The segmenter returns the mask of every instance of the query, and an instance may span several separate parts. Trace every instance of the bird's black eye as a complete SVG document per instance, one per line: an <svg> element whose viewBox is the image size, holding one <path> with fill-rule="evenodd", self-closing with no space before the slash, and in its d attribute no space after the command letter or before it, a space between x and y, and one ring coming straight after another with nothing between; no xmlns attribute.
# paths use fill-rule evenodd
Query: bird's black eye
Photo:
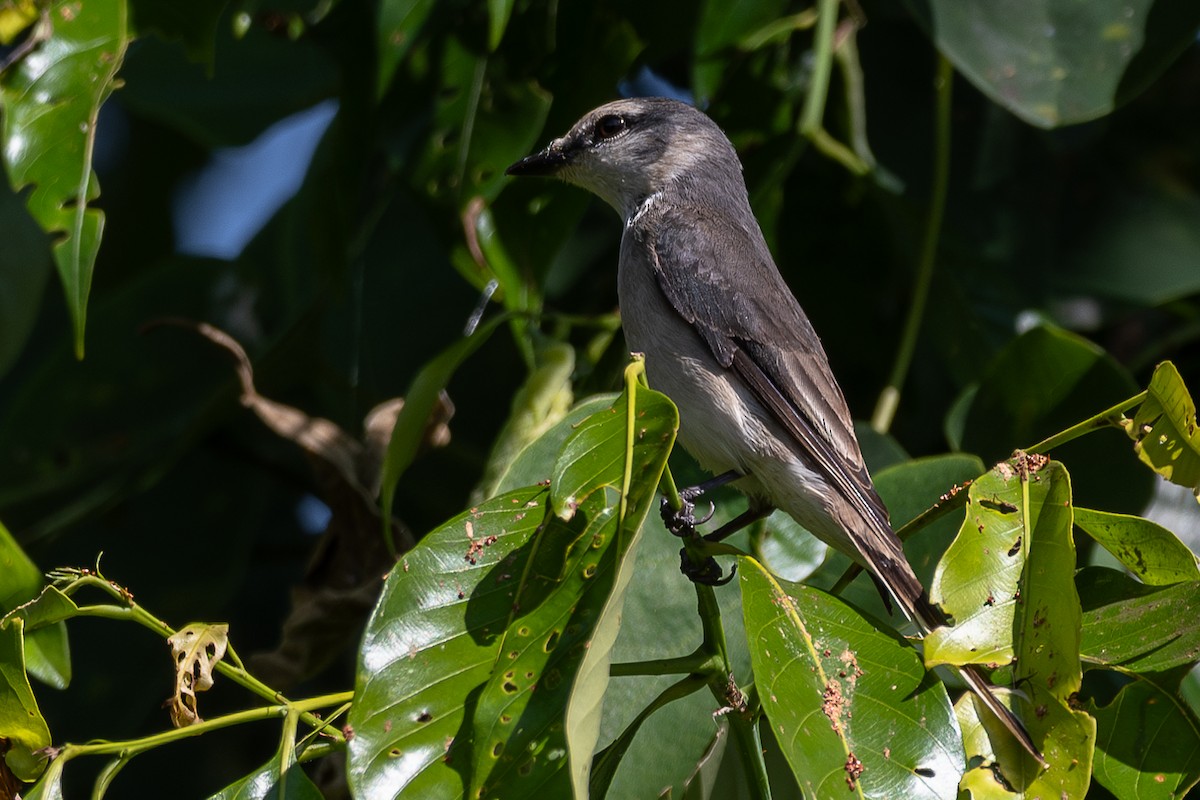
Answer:
<svg viewBox="0 0 1200 800"><path fill-rule="evenodd" d="M600 141L613 138L626 130L627 125L625 119L618 115L605 115L598 120L595 126L594 133L596 141Z"/></svg>

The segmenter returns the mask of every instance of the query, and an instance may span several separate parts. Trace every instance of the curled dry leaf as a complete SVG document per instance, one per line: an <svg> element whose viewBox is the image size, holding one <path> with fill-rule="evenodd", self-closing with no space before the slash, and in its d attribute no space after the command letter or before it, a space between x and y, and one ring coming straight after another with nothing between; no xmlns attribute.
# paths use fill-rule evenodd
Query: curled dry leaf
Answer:
<svg viewBox="0 0 1200 800"><path fill-rule="evenodd" d="M228 624L217 624L193 623L181 629L168 639L175 664L176 674L175 691L169 703L172 722L176 727L184 727L203 721L198 712L196 694L212 687L213 681L212 671L224 656L228 643Z"/></svg>

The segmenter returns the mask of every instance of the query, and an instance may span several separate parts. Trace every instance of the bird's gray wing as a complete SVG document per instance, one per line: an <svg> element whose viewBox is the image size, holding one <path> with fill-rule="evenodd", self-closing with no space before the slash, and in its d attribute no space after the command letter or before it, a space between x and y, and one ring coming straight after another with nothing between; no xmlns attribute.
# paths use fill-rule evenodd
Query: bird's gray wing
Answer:
<svg viewBox="0 0 1200 800"><path fill-rule="evenodd" d="M776 268L754 219L740 221L705 208L671 206L645 220L644 241L659 283L671 306L697 331L723 367L735 370L759 400L794 438L809 461L875 530L890 531L886 508L875 492L862 458L844 397L832 373L816 333ZM880 542L879 553L895 556L896 547Z"/></svg>

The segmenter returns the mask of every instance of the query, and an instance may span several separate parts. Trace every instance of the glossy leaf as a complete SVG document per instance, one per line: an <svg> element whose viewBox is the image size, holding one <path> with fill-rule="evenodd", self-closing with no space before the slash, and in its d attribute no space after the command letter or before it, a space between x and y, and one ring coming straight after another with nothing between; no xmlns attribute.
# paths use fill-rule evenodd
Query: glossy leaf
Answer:
<svg viewBox="0 0 1200 800"><path fill-rule="evenodd" d="M9 740L10 748L4 756L8 766L19 779L28 782L35 780L45 767L45 759L36 752L52 744L49 729L41 713L26 674L23 638L23 621L18 618L10 620L0 628L0 736Z"/></svg>
<svg viewBox="0 0 1200 800"><path fill-rule="evenodd" d="M616 626L628 559L657 484L677 424L674 409L660 394L638 392L632 480L625 519L620 517L619 492L624 471L626 420L623 400L585 420L565 446L553 473L577 502L569 522L549 512L550 492L540 485L517 490L487 501L425 537L390 575L361 651L357 699L351 718L350 774L358 797L393 797L402 791L425 797L457 797L461 793L517 798L580 784L590 761L599 721L595 714L607 683L607 659ZM596 464L616 466L598 474Z"/></svg>
<svg viewBox="0 0 1200 800"><path fill-rule="evenodd" d="M1139 407L1134 417L1125 423L1125 430L1135 442L1135 449L1140 460L1160 475L1173 483L1190 488L1200 501L1200 433L1197 429L1196 405L1172 362L1164 362L1157 367L1149 385L1147 398Z"/></svg>
<svg viewBox="0 0 1200 800"><path fill-rule="evenodd" d="M298 764L294 762L284 769L281 752L277 752L273 758L259 769L226 787L209 798L209 800L321 800L323 795Z"/></svg>
<svg viewBox="0 0 1200 800"><path fill-rule="evenodd" d="M59 2L50 7L52 35L0 79L0 101L4 160L11 185L17 190L32 186L27 199L28 210L46 232L54 236L53 255L61 279L74 328L76 357L83 356L86 313L94 265L104 227L104 213L88 207L101 192L91 165L99 109L111 92L129 41L127 0L91 0L83 4Z"/></svg>
<svg viewBox="0 0 1200 800"><path fill-rule="evenodd" d="M1107 114L1155 78L1189 42L1200 22L1200 11L1186 0L1100 0L1082 4L1067 0L1039 0L1024 5L1020 14L1009 13L1008 7L985 2L959 2L955 0L910 0L909 4L940 49L971 82L993 100L1030 124L1050 128L1087 121Z"/></svg>
<svg viewBox="0 0 1200 800"><path fill-rule="evenodd" d="M1096 724L1085 713L1071 709L1069 699L1080 687L1083 672L1080 664L1081 608L1074 584L1075 550L1072 535L1070 478L1061 464L1040 457L1022 455L998 465L970 486L964 524L937 569L930 597L952 616L955 624L935 630L925 640L926 664L1013 665L1013 683L1024 699L1014 706L1051 766L1044 772L1028 757L1014 750L1000 759L1000 767L1011 784L1027 790L1083 797L1090 770L1077 767L1090 762Z"/></svg>
<svg viewBox="0 0 1200 800"><path fill-rule="evenodd" d="M943 684L924 668L917 653L903 641L880 631L845 603L816 589L775 579L753 559L743 557L739 569L746 625L757 688L772 730L806 796L921 797L954 798L964 765L960 734Z"/></svg>
<svg viewBox="0 0 1200 800"><path fill-rule="evenodd" d="M1200 722L1181 702L1175 694L1153 681L1138 680L1124 686L1109 705L1093 709L1098 728L1094 774L1097 781L1117 797L1135 800L1165 800L1184 797L1200 779Z"/></svg>
<svg viewBox="0 0 1200 800"><path fill-rule="evenodd" d="M1073 523L1099 543L1145 583L1153 585L1168 585L1185 581L1200 581L1200 568L1192 551L1170 531L1147 519L1129 515L1114 514L1075 507Z"/></svg>
<svg viewBox="0 0 1200 800"><path fill-rule="evenodd" d="M1114 570L1093 567L1082 570L1076 578L1083 610L1081 652L1084 661L1136 673L1161 672L1200 660L1200 582L1193 581L1160 588L1146 586Z"/></svg>

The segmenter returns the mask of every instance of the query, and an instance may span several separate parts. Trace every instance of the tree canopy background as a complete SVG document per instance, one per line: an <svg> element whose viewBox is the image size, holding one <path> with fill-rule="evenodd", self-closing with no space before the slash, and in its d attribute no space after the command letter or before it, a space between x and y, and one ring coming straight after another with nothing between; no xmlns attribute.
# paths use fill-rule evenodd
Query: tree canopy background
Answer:
<svg viewBox="0 0 1200 800"><path fill-rule="evenodd" d="M359 560L318 562L318 587L378 579L390 564L366 516L323 451L310 453L244 404L230 354L173 320L205 321L235 338L249 356L258 393L362 440L362 420L375 405L406 394L419 369L458 341L483 295L486 321L505 309L516 314L464 361L446 386L454 417L436 420L397 486L392 507L405 536L420 537L466 507L511 456L495 444L506 421L554 420L575 400L619 389L627 355L617 327L615 269L621 227L609 208L570 186L505 179L504 167L566 130L584 111L622 94L675 93L692 99L724 128L741 154L753 204L780 267L820 334L856 419L870 420L894 370L913 300L925 302L893 422L863 436L873 467L950 451L977 455L987 465L1136 393L1165 358L1195 385L1200 361L1200 10L1185 0L1085 4L1038 0L1015 10L947 0L822 4L824 33L814 8L790 2L619 3L405 1L292 3L93 0L0 5L9 64L1 79L7 180L0 191L0 519L41 569L96 562L163 620L227 620L242 657L275 649L328 517L362 536ZM70 628L71 686L37 695L56 742L136 737L163 728L172 678L159 642L107 620L81 620ZM312 155L280 149L303 182L240 250L218 258L180 250L187 219L213 209L183 204L202 171L280 122L314 107L329 121ZM161 796L165 784L190 797L217 791L270 759L277 741L249 726L144 754L121 773L122 796ZM1129 440L1112 430L1062 448L1079 506L1141 515L1155 496L1155 478L1128 456ZM356 637L372 598L345 596L334 615L345 636L310 643L292 680L307 694L347 688L353 680ZM1160 491L1153 514L1195 542L1197 510ZM103 41L101 60L81 45L38 74L45 43ZM93 765L67 770L67 797L88 791ZM239 697L213 697L206 717L241 708ZM238 209L239 194L227 185L207 204ZM935 249L926 246L932 213L944 211ZM46 114L37 91L59 92ZM700 475L677 453L683 475ZM825 106L811 99L827 83Z"/></svg>

